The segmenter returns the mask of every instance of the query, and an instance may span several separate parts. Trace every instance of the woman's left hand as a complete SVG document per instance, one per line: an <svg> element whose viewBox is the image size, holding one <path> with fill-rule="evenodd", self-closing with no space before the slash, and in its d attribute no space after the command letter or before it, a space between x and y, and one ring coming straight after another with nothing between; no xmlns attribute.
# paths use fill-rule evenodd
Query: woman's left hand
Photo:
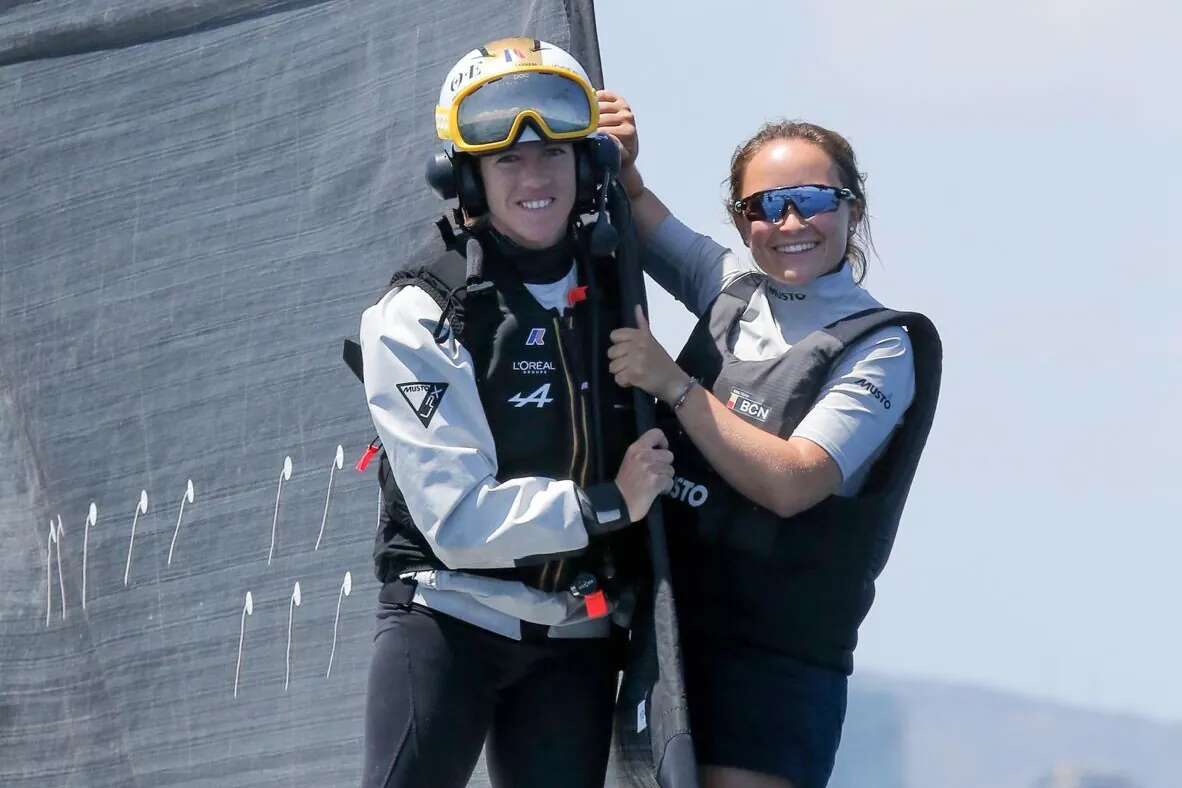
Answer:
<svg viewBox="0 0 1182 788"><path fill-rule="evenodd" d="M612 345L608 350L609 370L618 385L623 387L634 386L668 403L680 395L689 378L652 335L641 307L636 305L637 328L620 328L611 332Z"/></svg>
<svg viewBox="0 0 1182 788"><path fill-rule="evenodd" d="M606 133L616 141L621 150L621 167L626 169L635 165L639 152L639 140L635 117L626 101L619 95L611 91L601 89L596 91L599 111L599 131Z"/></svg>

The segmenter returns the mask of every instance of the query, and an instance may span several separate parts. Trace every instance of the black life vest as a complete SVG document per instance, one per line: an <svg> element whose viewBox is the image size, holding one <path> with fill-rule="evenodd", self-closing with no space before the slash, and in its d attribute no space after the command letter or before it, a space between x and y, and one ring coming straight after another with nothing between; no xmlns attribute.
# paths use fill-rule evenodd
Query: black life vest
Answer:
<svg viewBox="0 0 1182 788"><path fill-rule="evenodd" d="M676 596L686 638L726 638L850 674L858 627L872 604L875 580L886 563L913 476L934 416L941 373L941 344L934 326L923 315L880 309L854 314L807 336L778 359L743 361L732 355L741 317L764 276L745 275L724 290L696 326L677 363L753 425L786 439L814 403L836 360L853 341L888 324L906 328L914 351L916 392L905 418L870 471L862 490L854 497L831 496L807 510L785 519L743 497L708 465L667 409L663 421L674 452L677 481L665 504Z"/></svg>
<svg viewBox="0 0 1182 788"><path fill-rule="evenodd" d="M391 287L417 286L433 298L443 312L439 334L450 330L471 356L477 388L496 447L498 481L529 475L572 480L581 487L613 478L628 445L636 436L630 395L615 385L603 361L598 376L598 414L593 406L591 352L606 360L610 332L621 324L614 260L578 260L581 281L588 282L587 267L594 264L595 287L562 316L556 310L543 308L528 291L510 261L500 256L496 243L483 243L483 281L474 287L467 280L467 264L459 243L428 266L395 273ZM408 572L445 568L413 521L383 449L378 470L383 504L374 550L375 573L384 583ZM457 568L470 573L520 581L546 591L565 590L580 571L613 575L636 572L634 550L621 547L636 540L633 528L598 540L582 554L537 556L520 560L514 568L483 570ZM621 556L611 568L603 565L612 553Z"/></svg>

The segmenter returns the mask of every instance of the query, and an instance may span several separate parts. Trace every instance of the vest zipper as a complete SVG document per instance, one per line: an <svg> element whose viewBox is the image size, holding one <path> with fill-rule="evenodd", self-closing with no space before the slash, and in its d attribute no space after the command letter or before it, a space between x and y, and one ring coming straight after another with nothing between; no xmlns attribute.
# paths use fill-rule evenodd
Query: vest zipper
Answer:
<svg viewBox="0 0 1182 788"><path fill-rule="evenodd" d="M579 426L580 422L576 410L576 398L579 394L575 387L565 352L563 332L559 318L556 314L552 319L555 331L555 335L564 381L566 382L572 432L572 449L569 476L578 485L585 486L578 475L578 462L582 448ZM540 586L545 587L557 582L566 563L563 558L549 563L543 568Z"/></svg>
<svg viewBox="0 0 1182 788"><path fill-rule="evenodd" d="M580 438L580 421L576 401L580 396L574 385L564 347L564 339L559 318L554 315L553 322L555 329L560 362L567 387L572 433L572 449L569 476L577 484L583 487L585 483L579 472L579 461L582 450L582 442Z"/></svg>

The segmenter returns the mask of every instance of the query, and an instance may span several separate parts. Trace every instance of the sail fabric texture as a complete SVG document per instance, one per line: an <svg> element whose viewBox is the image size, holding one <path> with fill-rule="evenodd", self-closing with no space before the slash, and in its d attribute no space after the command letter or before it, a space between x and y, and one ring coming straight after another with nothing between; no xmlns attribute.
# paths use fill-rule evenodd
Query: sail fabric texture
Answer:
<svg viewBox="0 0 1182 788"><path fill-rule="evenodd" d="M6 786L321 786L359 783L364 694L376 595L369 554L378 514L377 481L351 467L373 435L363 397L340 359L340 338L354 334L362 311L378 298L393 269L419 262L437 243L431 223L445 209L423 182L426 159L437 150L432 112L440 81L457 55L493 37L526 34L554 42L578 56L598 80L593 9L584 1L320 0L43 0L4 4L0 16L0 575L0 782Z"/></svg>

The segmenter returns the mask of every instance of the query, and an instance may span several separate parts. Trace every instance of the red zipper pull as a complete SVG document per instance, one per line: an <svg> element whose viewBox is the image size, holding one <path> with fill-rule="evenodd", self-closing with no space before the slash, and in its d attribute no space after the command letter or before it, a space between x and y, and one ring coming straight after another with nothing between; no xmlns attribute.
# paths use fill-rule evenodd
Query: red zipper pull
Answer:
<svg viewBox="0 0 1182 788"><path fill-rule="evenodd" d="M382 445L379 437L375 437L370 443L365 451L355 466L358 472L364 472L374 457L381 450Z"/></svg>
<svg viewBox="0 0 1182 788"><path fill-rule="evenodd" d="M577 286L568 291L567 296L567 301L569 306L573 306L578 303L586 300L587 296L588 286L583 285L581 286Z"/></svg>

